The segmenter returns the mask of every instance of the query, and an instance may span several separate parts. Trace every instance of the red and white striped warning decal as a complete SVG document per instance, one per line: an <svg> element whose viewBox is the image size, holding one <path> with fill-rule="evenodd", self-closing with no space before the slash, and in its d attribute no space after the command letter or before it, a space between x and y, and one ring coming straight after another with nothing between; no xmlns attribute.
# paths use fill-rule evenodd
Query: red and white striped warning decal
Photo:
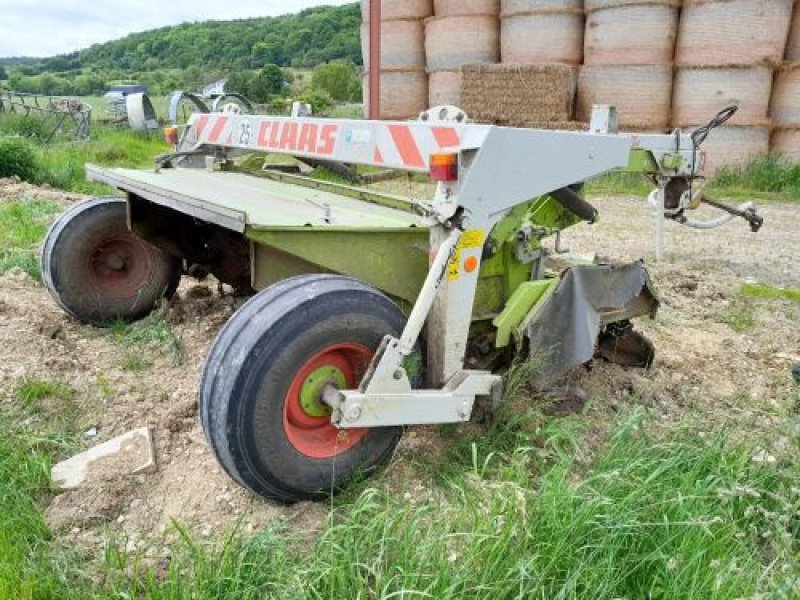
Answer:
<svg viewBox="0 0 800 600"><path fill-rule="evenodd" d="M456 151L463 147L465 137L470 136L473 148L476 140L482 140L488 127L480 125L460 125L396 122L312 119L295 119L248 115L202 114L193 116L184 142L190 146L211 145L319 158L424 172L428 172L430 155L449 150Z"/></svg>

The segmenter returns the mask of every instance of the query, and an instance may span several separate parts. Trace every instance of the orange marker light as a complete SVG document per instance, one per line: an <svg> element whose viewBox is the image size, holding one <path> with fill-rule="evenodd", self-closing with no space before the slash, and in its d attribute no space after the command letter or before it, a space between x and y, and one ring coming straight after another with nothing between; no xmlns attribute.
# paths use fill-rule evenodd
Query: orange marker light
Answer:
<svg viewBox="0 0 800 600"><path fill-rule="evenodd" d="M474 256L470 256L465 259L464 264L464 270L469 273L470 273L476 270L478 266L478 259Z"/></svg>
<svg viewBox="0 0 800 600"><path fill-rule="evenodd" d="M444 154L432 154L430 157L430 173L432 181L443 182L448 182L457 181L458 177L458 153L446 153Z"/></svg>
<svg viewBox="0 0 800 600"><path fill-rule="evenodd" d="M178 129L175 127L165 127L164 130L165 141L170 145L177 146L179 142Z"/></svg>

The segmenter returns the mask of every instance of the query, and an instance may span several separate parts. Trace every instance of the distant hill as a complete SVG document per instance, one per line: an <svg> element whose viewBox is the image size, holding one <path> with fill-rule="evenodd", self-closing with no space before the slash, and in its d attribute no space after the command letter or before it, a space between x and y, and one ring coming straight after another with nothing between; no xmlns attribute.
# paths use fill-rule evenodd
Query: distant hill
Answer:
<svg viewBox="0 0 800 600"><path fill-rule="evenodd" d="M18 58L0 59L0 65L20 67L24 75L34 75L38 72L65 73L82 70L135 72L195 67L218 70L254 69L270 63L282 66L311 67L334 60L344 60L357 65L361 64L359 33L360 13L358 3L335 7L315 7L290 15L230 21L212 21L182 24L133 34L69 54L44 59Z"/></svg>

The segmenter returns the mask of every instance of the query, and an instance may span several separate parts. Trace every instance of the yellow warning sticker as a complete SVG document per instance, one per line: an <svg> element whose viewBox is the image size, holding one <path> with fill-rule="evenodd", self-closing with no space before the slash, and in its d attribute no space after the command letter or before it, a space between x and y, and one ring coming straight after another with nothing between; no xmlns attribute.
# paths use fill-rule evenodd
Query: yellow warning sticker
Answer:
<svg viewBox="0 0 800 600"><path fill-rule="evenodd" d="M462 250L474 248L482 248L485 240L485 233L481 230L467 230L461 236L455 251L448 265L448 271L447 275L449 281L454 281L458 279L460 275L462 256Z"/></svg>
<svg viewBox="0 0 800 600"><path fill-rule="evenodd" d="M462 251L460 245L456 249L448 265L447 276L449 281L454 281L458 279L460 274L460 268Z"/></svg>
<svg viewBox="0 0 800 600"><path fill-rule="evenodd" d="M462 235L459 242L459 248L477 248L482 247L484 243L485 235L482 230L467 230Z"/></svg>

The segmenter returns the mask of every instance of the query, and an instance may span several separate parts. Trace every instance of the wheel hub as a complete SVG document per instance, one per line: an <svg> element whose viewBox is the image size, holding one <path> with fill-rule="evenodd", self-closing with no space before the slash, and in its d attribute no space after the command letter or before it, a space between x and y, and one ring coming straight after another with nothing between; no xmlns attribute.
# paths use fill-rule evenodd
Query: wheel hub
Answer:
<svg viewBox="0 0 800 600"><path fill-rule="evenodd" d="M300 453L313 458L331 458L347 451L364 438L368 429L339 430L330 421L331 408L321 401L327 388L349 389L357 386L371 359L373 350L356 343L342 343L328 346L311 357L298 369L287 391L284 404L284 430L291 445Z"/></svg>
<svg viewBox="0 0 800 600"><path fill-rule="evenodd" d="M321 417L330 415L332 409L322 402L322 397L325 386L330 385L339 389L344 389L347 383L344 373L337 366L327 365L317 369L307 376L301 387L300 394L300 401L303 411L308 415L314 417Z"/></svg>
<svg viewBox="0 0 800 600"><path fill-rule="evenodd" d="M137 294L151 279L154 263L151 255L142 241L129 234L110 237L95 245L86 262L87 281L101 296L112 299L128 298Z"/></svg>

